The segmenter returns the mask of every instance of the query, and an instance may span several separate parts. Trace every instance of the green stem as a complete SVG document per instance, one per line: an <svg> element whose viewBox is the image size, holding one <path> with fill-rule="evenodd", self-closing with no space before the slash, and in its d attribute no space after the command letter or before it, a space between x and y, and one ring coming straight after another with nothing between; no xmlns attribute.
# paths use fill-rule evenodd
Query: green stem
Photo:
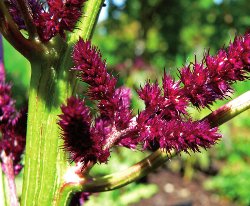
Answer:
<svg viewBox="0 0 250 206"><path fill-rule="evenodd" d="M173 152L168 154L160 149L150 155L146 158L134 165L127 169L123 171L119 172L113 174L98 178L95 178L83 184L83 191L92 192L100 192L112 190L122 187L143 177L147 174L153 171L175 155L175 153Z"/></svg>
<svg viewBox="0 0 250 206"><path fill-rule="evenodd" d="M0 205L7 206L8 204L7 192L6 181L5 176L1 168L0 169Z"/></svg>
<svg viewBox="0 0 250 206"><path fill-rule="evenodd" d="M45 55L41 54L41 59L36 59L31 64L32 70L29 97L28 120L25 160L24 180L21 201L21 205L26 206L65 205L69 202L72 192L67 189L62 189L64 184L64 175L68 166L66 155L62 149L62 141L59 136L60 136L57 124L58 116L61 112L60 107L65 100L74 93L76 82L75 76L69 70L72 66L71 53L72 55L72 44L80 38L77 37L66 46L58 37L48 43L48 47L54 46L50 50L50 54ZM101 6L103 0L96 0L94 1L88 1L85 5L84 23L88 29L81 33L81 37L86 39L89 38L95 25L100 9L96 9L97 5Z"/></svg>
<svg viewBox="0 0 250 206"><path fill-rule="evenodd" d="M248 91L234 99L226 104L222 106L218 109L212 112L212 113L202 119L205 119L209 121L212 128L213 127L218 126L226 122L243 112L249 109L250 107L250 91Z"/></svg>
<svg viewBox="0 0 250 206"><path fill-rule="evenodd" d="M28 126L27 131L27 138L25 160L25 164L24 181L22 197L22 205L52 205L56 193L58 189L58 183L60 183L62 174L66 166L66 158L59 146L63 143L60 142L56 121L57 123L57 116L60 111L59 105L61 101L59 99L70 95L72 93L61 91L56 82L61 80L56 77L56 70L57 66L49 62L44 63L46 64L32 63L32 72L29 96Z"/></svg>
<svg viewBox="0 0 250 206"><path fill-rule="evenodd" d="M95 26L97 22L97 19L99 15L101 9L104 2L104 0L89 0L84 4L83 11L83 15L81 19L78 22L76 26L77 30L76 28L72 33L69 34L69 42L70 44L74 44L77 40L78 42L79 37L81 37L84 39L88 39L92 34L94 30L93 29Z"/></svg>

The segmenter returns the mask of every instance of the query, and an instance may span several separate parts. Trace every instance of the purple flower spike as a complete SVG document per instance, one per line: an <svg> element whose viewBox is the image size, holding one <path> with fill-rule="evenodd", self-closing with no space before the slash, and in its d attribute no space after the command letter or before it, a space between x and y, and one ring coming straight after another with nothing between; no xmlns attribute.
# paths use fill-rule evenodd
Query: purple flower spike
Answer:
<svg viewBox="0 0 250 206"><path fill-rule="evenodd" d="M210 128L209 122L196 122L188 121L174 120L166 121L159 118L159 116L155 116L154 118L144 119L143 113L141 113L138 118L138 135L139 133L138 142L142 143L144 149L160 148L165 150L169 153L171 150L175 150L178 152L183 151L188 152L188 150L196 151L200 152L199 147L208 148L216 142L221 136L217 131L217 128Z"/></svg>
<svg viewBox="0 0 250 206"><path fill-rule="evenodd" d="M198 107L208 107L215 101L218 99L223 99L227 97L232 91L231 84L237 81L243 81L249 79L250 63L250 34L248 33L243 36L239 36L234 39L233 43L230 44L227 50L222 48L215 56L213 56L206 54L202 63L200 65L196 62L185 67L180 70L181 81L184 85L183 89L186 96L191 102L194 105Z"/></svg>
<svg viewBox="0 0 250 206"><path fill-rule="evenodd" d="M82 7L86 0L64 0L66 1L58 0L47 0L47 5L46 3L42 11L37 15L35 15L35 19L34 20L37 27L40 38L44 41L48 41L53 37L59 34L64 38L65 38L65 31L70 31L72 32L75 27L76 23L81 16L82 14Z"/></svg>
<svg viewBox="0 0 250 206"><path fill-rule="evenodd" d="M173 118L177 117L181 114L187 114L186 107L187 109L188 103L187 99L184 95L184 92L182 88L180 86L180 81L176 81L176 82L168 75L165 72L163 78L162 83L163 81L164 100L163 104L164 106L163 111L163 115L166 117Z"/></svg>
<svg viewBox="0 0 250 206"><path fill-rule="evenodd" d="M114 77L110 76L107 72L106 66L106 62L102 60L102 57L99 50L95 47L91 45L90 41L84 41L83 39L79 39L77 43L74 48L73 54L73 58L76 65L73 69L79 71L79 76L83 82L85 82L90 85L88 94L90 98L94 100L98 100L107 99L113 96L115 91L115 86L117 81Z"/></svg>
<svg viewBox="0 0 250 206"><path fill-rule="evenodd" d="M3 58L3 50L2 39L0 35L0 134L1 132L0 141L0 159L3 170L6 174L11 167L14 171L14 174L17 175L22 168L21 157L24 151L26 139L27 109L21 111L20 113L16 111L15 106L15 101L11 97L11 86L5 82L5 74ZM10 165L4 165L7 164L12 164ZM8 161L8 159L12 161Z"/></svg>
<svg viewBox="0 0 250 206"><path fill-rule="evenodd" d="M58 123L62 130L62 138L64 142L63 148L70 152L70 157L73 161L82 163L83 167L89 162L106 162L109 155L109 151L102 151L102 144L101 144L104 140L104 136L100 134L93 134L90 126L91 118L89 110L85 105L84 101L74 97L68 99L66 104L61 107L63 114L59 115L60 119Z"/></svg>
<svg viewBox="0 0 250 206"><path fill-rule="evenodd" d="M117 81L112 75L108 74L105 61L103 61L100 52L96 47L92 46L90 42L79 39L78 43L74 46L73 56L76 66L72 69L78 71L79 76L82 81L87 83L89 86L87 94L92 100L98 100L98 107L101 117L107 120L111 120L111 124L115 124L117 127L117 129L121 129L125 128L128 124L131 118L130 103L130 90L122 87L117 89L115 87Z"/></svg>

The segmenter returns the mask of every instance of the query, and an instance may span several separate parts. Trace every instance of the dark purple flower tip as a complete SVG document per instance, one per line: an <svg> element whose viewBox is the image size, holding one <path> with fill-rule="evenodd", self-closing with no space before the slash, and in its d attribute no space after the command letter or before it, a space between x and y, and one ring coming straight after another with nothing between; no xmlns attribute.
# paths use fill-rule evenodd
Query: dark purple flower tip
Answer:
<svg viewBox="0 0 250 206"><path fill-rule="evenodd" d="M138 117L137 124L138 136L137 141L142 144L144 149L151 149L157 147L165 150L168 152L175 150L179 152L183 151L188 152L188 150L199 151L200 147L204 148L208 148L215 143L222 136L217 132L217 128L210 128L209 122L197 122L177 120L175 119L168 121L162 119L158 116L148 118L148 115L142 112Z"/></svg>
<svg viewBox="0 0 250 206"><path fill-rule="evenodd" d="M61 128L62 131L61 136L64 141L63 148L70 152L71 158L77 162L82 159L81 155L84 155L85 151L91 147L93 143L90 137L90 124L91 118L89 110L85 105L84 101L74 97L70 97L67 101L66 105L62 105L61 108L63 114L59 115L60 120L59 120L58 124Z"/></svg>
<svg viewBox="0 0 250 206"><path fill-rule="evenodd" d="M101 121L97 121L95 125L91 127L91 118L90 113L88 108L83 101L74 97L70 97L67 101L66 105L62 105L61 108L63 114L59 115L60 119L58 123L62 131L61 135L64 142L63 148L70 153L70 159L76 162L82 163L83 169L89 161L94 163L98 162L106 162L109 156L109 148L104 151L103 146L105 143L105 136L108 131L108 127L105 123Z"/></svg>
<svg viewBox="0 0 250 206"><path fill-rule="evenodd" d="M196 62L185 67L180 71L180 75L181 81L184 85L183 89L185 94L192 104L198 107L209 107L215 100L220 99L226 98L233 91L230 85L236 81L243 81L249 78L250 58L250 52L249 48L250 40L250 36L248 33L243 36L237 36L227 49L222 49L214 56L208 55L210 54L205 54L203 62L200 65Z"/></svg>
<svg viewBox="0 0 250 206"><path fill-rule="evenodd" d="M102 57L99 50L94 46L91 45L90 41L84 41L81 37L74 47L73 54L73 59L76 65L76 67L72 70L78 70L80 79L90 85L88 94L90 98L94 100L98 100L107 99L112 97L115 91L115 87L117 80L112 76L108 74L106 67L106 62L102 60Z"/></svg>
<svg viewBox="0 0 250 206"><path fill-rule="evenodd" d="M89 196L92 194L88 192L79 192L75 194L74 194L69 205L70 206L81 206L89 200Z"/></svg>

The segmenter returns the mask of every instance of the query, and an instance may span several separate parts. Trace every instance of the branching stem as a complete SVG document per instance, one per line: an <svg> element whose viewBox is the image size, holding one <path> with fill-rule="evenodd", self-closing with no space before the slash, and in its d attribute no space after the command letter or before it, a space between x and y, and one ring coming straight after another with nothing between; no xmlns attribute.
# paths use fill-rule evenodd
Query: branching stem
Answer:
<svg viewBox="0 0 250 206"><path fill-rule="evenodd" d="M79 186L79 181L75 182L71 182L65 183L70 187L72 191L100 192L112 190L119 188L139 179L155 169L163 164L170 158L174 157L176 154L174 151L169 154L162 150L159 149L138 163L123 171L112 174L102 177L95 178L91 178L83 182L82 187ZM221 107L202 119L203 120L208 120L212 126L212 127L221 125L243 112L250 108L250 91L245 93L226 104ZM68 187L65 184L64 187Z"/></svg>
<svg viewBox="0 0 250 206"><path fill-rule="evenodd" d="M29 36L29 38L32 39L37 38L38 36L37 32L36 27L33 20L32 11L27 0L17 0L18 5L22 14Z"/></svg>

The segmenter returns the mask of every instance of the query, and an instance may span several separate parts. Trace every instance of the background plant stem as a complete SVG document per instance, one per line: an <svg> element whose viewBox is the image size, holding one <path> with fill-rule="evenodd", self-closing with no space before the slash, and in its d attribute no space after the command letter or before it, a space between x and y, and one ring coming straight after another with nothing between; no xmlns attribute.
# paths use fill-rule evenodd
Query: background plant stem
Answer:
<svg viewBox="0 0 250 206"><path fill-rule="evenodd" d="M3 172L1 168L0 169L0 205L4 205L2 206L8 205L8 201L7 197L8 199L7 192L6 181L7 181Z"/></svg>

